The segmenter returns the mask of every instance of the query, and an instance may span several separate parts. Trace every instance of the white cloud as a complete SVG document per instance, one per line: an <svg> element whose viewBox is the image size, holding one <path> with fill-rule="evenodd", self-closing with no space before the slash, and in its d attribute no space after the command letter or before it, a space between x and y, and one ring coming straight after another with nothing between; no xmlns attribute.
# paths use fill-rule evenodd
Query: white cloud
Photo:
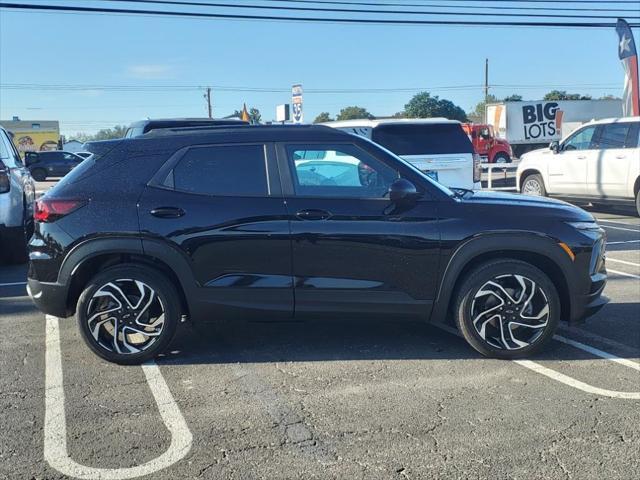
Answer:
<svg viewBox="0 0 640 480"><path fill-rule="evenodd" d="M172 67L164 64L140 64L128 67L127 72L128 76L141 79L154 79L167 78L172 71Z"/></svg>

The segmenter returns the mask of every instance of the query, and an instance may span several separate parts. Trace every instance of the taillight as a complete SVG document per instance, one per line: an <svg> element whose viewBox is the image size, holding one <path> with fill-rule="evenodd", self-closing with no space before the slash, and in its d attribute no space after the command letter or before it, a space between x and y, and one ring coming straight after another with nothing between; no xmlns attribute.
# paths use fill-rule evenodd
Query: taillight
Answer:
<svg viewBox="0 0 640 480"><path fill-rule="evenodd" d="M35 202L34 220L38 222L48 223L53 222L65 216L86 204L87 201L75 199L52 199L42 198Z"/></svg>
<svg viewBox="0 0 640 480"><path fill-rule="evenodd" d="M481 181L481 176L482 172L481 161L480 157L477 153L473 153L473 182L476 183Z"/></svg>
<svg viewBox="0 0 640 480"><path fill-rule="evenodd" d="M0 169L0 193L6 193L10 191L10 181L9 174L7 170L2 169L1 171Z"/></svg>

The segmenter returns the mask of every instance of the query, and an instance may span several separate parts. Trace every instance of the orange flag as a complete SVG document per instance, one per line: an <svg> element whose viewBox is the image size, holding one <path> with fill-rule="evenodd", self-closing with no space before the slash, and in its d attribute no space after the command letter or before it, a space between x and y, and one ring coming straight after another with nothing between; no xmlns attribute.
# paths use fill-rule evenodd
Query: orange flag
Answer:
<svg viewBox="0 0 640 480"><path fill-rule="evenodd" d="M246 104L247 103L243 104L243 108L241 116L241 119L244 121L250 122L250 119L249 114L247 110Z"/></svg>

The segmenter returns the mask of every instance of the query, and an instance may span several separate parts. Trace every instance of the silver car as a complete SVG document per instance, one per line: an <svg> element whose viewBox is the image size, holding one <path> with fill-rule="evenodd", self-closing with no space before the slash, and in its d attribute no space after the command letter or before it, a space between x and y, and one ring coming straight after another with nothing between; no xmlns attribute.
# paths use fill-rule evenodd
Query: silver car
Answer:
<svg viewBox="0 0 640 480"><path fill-rule="evenodd" d="M33 210L35 199L35 184L28 170L25 166L7 131L0 126L0 258L13 263L26 261L26 244L33 231Z"/></svg>

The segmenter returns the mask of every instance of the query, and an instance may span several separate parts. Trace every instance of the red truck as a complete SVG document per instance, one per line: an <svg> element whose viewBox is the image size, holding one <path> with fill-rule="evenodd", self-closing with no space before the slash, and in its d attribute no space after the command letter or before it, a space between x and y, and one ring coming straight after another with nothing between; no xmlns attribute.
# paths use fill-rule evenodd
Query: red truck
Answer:
<svg viewBox="0 0 640 480"><path fill-rule="evenodd" d="M467 123L462 124L463 129L471 139L475 152L482 157L486 157L489 163L512 163L513 152L510 145L506 140L496 137L492 125Z"/></svg>

